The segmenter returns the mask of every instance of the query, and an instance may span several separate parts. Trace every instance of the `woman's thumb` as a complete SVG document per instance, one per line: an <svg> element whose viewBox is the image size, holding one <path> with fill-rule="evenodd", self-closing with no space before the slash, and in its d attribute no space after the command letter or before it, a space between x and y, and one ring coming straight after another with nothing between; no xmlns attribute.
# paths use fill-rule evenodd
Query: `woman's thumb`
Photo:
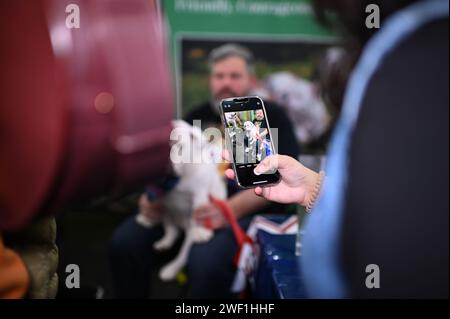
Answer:
<svg viewBox="0 0 450 319"><path fill-rule="evenodd" d="M262 162L255 167L254 171L255 175L265 174L269 174L273 173L277 170L278 166L278 155L273 155L266 157Z"/></svg>

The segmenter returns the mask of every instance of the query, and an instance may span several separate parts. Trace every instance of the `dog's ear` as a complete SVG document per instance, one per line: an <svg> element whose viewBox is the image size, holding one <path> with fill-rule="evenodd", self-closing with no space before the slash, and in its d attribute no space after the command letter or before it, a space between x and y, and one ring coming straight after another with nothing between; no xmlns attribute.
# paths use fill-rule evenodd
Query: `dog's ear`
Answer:
<svg viewBox="0 0 450 319"><path fill-rule="evenodd" d="M191 125L185 121L180 119L175 119L177 120L172 120L172 124L173 128L190 129L191 127Z"/></svg>
<svg viewBox="0 0 450 319"><path fill-rule="evenodd" d="M190 134L195 138L199 140L202 140L202 131L199 127L190 125L190 124L183 120L172 120L173 129L174 128L178 128L183 130Z"/></svg>
<svg viewBox="0 0 450 319"><path fill-rule="evenodd" d="M244 126L248 125L249 126L253 129L255 126L253 122L249 121L245 121L244 124Z"/></svg>

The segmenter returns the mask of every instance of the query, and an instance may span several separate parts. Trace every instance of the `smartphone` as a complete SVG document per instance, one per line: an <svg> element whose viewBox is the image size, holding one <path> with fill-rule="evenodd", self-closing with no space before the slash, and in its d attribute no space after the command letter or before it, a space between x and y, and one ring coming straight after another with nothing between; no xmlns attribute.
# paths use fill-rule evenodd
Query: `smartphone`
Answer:
<svg viewBox="0 0 450 319"><path fill-rule="evenodd" d="M221 101L221 115L223 120L226 146L231 156L233 169L234 169L237 183L242 188L253 188L259 186L268 186L276 184L280 181L280 173L276 170L258 175L254 174L254 168L266 157L276 153L264 103L258 96L247 96L243 97L238 97L228 98Z"/></svg>

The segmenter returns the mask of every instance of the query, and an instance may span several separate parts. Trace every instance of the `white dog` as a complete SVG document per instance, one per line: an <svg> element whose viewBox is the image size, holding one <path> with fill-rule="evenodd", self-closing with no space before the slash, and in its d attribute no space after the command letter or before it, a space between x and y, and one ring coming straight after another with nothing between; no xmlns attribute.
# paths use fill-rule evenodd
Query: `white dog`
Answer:
<svg viewBox="0 0 450 319"><path fill-rule="evenodd" d="M325 132L329 125L331 118L322 99L318 94L314 85L309 81L298 77L286 72L279 72L271 75L266 81L266 87L275 102L285 109L293 123L297 139L303 143L309 143L320 136Z"/></svg>
<svg viewBox="0 0 450 319"><path fill-rule="evenodd" d="M163 212L161 221L149 220L142 212L137 215L137 221L144 226L150 227L162 221L164 229L164 236L153 245L156 250L166 250L173 245L180 233L180 229L185 230L185 238L181 248L176 258L163 267L159 274L161 279L165 281L174 279L179 271L183 268L187 260L192 243L208 241L213 235L213 231L195 223L192 218L192 213L199 207L209 202L209 195L222 200L226 199L226 186L218 171L218 164L221 160L221 147L216 147L205 140L199 127L194 127L183 121L179 120L173 122L174 129L170 138L178 137L178 141L171 146L171 162L173 170L179 179L175 187L161 198L161 204ZM201 161L193 162L192 157L201 157Z"/></svg>
<svg viewBox="0 0 450 319"><path fill-rule="evenodd" d="M244 124L244 128L248 138L248 146L249 146L246 150L247 153L250 148L250 144L251 145L255 144L257 140L257 136L258 130L255 124L250 121L245 121Z"/></svg>

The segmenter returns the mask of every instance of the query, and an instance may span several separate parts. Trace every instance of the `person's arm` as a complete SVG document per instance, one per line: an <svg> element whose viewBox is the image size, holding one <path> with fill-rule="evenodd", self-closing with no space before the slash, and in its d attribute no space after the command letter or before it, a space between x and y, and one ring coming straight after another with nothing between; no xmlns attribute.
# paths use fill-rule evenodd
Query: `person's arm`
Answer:
<svg viewBox="0 0 450 319"><path fill-rule="evenodd" d="M241 218L268 206L269 201L255 194L253 190L243 190L230 197L226 202L237 219ZM195 210L193 214L194 219L200 224L203 224L207 219L210 226L215 229L225 227L228 223L218 207L217 207L212 203L208 203Z"/></svg>
<svg viewBox="0 0 450 319"><path fill-rule="evenodd" d="M288 156L280 155L266 157L256 168L255 172L260 174L277 168L281 176L281 181L274 186L268 187L257 187L253 190L245 190L231 197L227 202L236 217L240 218L258 210L268 205L269 201L281 203L295 203L303 206L310 210L321 189L323 173L317 173L307 168L293 158ZM194 212L194 218L201 224L207 217L212 228L220 228L228 224L218 208L210 203L201 207ZM225 173L228 178L232 179L236 178L232 169L227 169ZM229 160L228 152L224 150L224 158Z"/></svg>
<svg viewBox="0 0 450 319"><path fill-rule="evenodd" d="M238 115L235 115L235 119L238 123L241 128L242 126L242 122Z"/></svg>
<svg viewBox="0 0 450 319"><path fill-rule="evenodd" d="M236 194L228 199L227 202L236 217L236 218L240 218L260 210L264 208L269 205L269 201L263 198L256 195L253 190L249 189L250 190L244 190Z"/></svg>
<svg viewBox="0 0 450 319"><path fill-rule="evenodd" d="M258 131L257 136L259 140L263 140L266 136L268 134L268 130L266 129L264 129L260 134Z"/></svg>

